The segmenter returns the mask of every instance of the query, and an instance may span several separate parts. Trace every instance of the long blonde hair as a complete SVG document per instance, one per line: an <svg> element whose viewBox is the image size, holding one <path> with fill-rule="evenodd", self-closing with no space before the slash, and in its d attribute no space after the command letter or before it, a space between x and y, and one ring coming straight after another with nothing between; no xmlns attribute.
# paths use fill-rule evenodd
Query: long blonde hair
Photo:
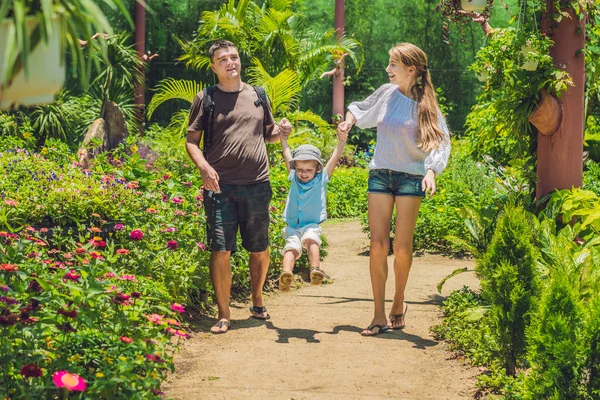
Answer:
<svg viewBox="0 0 600 400"><path fill-rule="evenodd" d="M418 104L417 113L418 128L420 133L420 139L418 145L422 150L427 151L437 148L446 141L446 137L439 125L439 121L438 112L439 108L434 86L433 86L427 64L427 56L423 50L413 44L407 43L400 43L394 47L389 51L390 57L396 62L398 62L407 67L415 66L417 77L417 83L410 90L411 94Z"/></svg>

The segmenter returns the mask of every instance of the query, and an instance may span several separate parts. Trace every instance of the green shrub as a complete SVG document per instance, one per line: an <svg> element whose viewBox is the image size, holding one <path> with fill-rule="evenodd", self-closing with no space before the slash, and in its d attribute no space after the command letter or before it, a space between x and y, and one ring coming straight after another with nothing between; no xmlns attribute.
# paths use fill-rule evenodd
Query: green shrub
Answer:
<svg viewBox="0 0 600 400"><path fill-rule="evenodd" d="M533 399L583 399L580 384L582 376L585 343L583 318L584 312L580 303L576 282L577 278L561 267L551 273L550 279L541 296L538 310L532 316L531 320L532 324L528 331L529 351L529 359L533 368L525 381L527 392L524 398Z"/></svg>
<svg viewBox="0 0 600 400"><path fill-rule="evenodd" d="M585 163L585 169L583 175L583 182L582 189L592 191L597 195L600 196L600 162L596 162L590 160Z"/></svg>
<svg viewBox="0 0 600 400"><path fill-rule="evenodd" d="M534 238L536 234L536 218L521 207L507 207L501 215L498 221L490 244L482 259L478 260L476 269L481 279L483 295L491 304L490 317L494 334L499 345L499 356L503 361L508 375L515 375L517 366L521 363L525 355L526 345L525 330L529 323L529 312L532 306L533 299L539 292L539 275L536 268L536 263L539 256L534 244Z"/></svg>

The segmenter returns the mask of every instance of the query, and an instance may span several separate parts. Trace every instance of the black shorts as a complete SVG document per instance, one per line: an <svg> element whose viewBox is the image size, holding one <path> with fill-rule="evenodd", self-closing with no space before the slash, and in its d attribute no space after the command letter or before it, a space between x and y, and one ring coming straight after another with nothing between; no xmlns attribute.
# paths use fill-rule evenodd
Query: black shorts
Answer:
<svg viewBox="0 0 600 400"><path fill-rule="evenodd" d="M269 182L248 185L238 185L220 184L221 193L217 193L204 189L203 198L204 206L207 218L207 245L211 251L236 251L236 239L238 227L242 238L242 247L251 252L261 252L267 250L269 242L268 238L270 221L269 206L272 196L272 190Z"/></svg>

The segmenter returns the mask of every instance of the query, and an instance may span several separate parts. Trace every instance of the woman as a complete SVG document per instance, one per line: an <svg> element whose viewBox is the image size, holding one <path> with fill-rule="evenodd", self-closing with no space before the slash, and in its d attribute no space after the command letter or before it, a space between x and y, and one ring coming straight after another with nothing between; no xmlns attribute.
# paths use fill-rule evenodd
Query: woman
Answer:
<svg viewBox="0 0 600 400"><path fill-rule="evenodd" d="M427 56L419 47L408 43L400 43L389 51L390 57L387 69L391 84L385 84L363 101L350 104L345 121L338 125L339 132L348 132L355 123L360 128L377 127L377 142L373 158L369 166L368 197L368 215L371 234L370 249L370 272L374 301L374 317L369 327L360 333L365 336L373 336L391 329L402 329L405 325L407 306L404 301L404 294L412 261L412 245L418 211L423 197L428 193L431 197L436 191L435 178L447 165L450 149L449 133L443 116L440 111L427 66ZM396 229L393 243L395 283L395 293L388 323L385 311L385 290L388 273L387 256L389 252L390 225L394 206L396 206Z"/></svg>

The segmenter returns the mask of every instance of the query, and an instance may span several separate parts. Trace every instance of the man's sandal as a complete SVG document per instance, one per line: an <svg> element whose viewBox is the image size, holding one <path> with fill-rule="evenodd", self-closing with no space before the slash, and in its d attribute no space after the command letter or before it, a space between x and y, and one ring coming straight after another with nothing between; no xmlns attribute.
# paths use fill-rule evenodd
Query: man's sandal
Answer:
<svg viewBox="0 0 600 400"><path fill-rule="evenodd" d="M389 326L385 325L378 324L374 324L369 326L365 329L365 331L369 331L372 333L365 333L364 331L360 333L363 336L375 336L386 332L390 330ZM378 329L375 331L376 327Z"/></svg>
<svg viewBox="0 0 600 400"><path fill-rule="evenodd" d="M321 285L325 279L325 278L329 278L328 277L320 268L316 267L310 269L310 276L311 284L314 285Z"/></svg>
<svg viewBox="0 0 600 400"><path fill-rule="evenodd" d="M389 318L390 322L390 323L389 327L392 329L397 330L405 328L406 324L405 322L405 318L407 313L408 306L406 303L405 307L404 312L400 314L394 315L390 314ZM403 324L397 327L393 327L393 323L397 320L403 319L402 320Z"/></svg>
<svg viewBox="0 0 600 400"><path fill-rule="evenodd" d="M292 273L287 271L284 271L280 274L279 279L279 290L282 291L289 291L294 279L294 277Z"/></svg>
<svg viewBox="0 0 600 400"><path fill-rule="evenodd" d="M266 320L270 319L270 315L267 312L267 311L266 307L262 306L252 306L248 308L252 312L252 317L262 320Z"/></svg>
<svg viewBox="0 0 600 400"><path fill-rule="evenodd" d="M219 320L209 331L213 334L222 334L228 332L231 327L231 323L225 320ZM223 326L224 327L228 328L226 330L222 330ZM216 330L212 329L216 328Z"/></svg>

